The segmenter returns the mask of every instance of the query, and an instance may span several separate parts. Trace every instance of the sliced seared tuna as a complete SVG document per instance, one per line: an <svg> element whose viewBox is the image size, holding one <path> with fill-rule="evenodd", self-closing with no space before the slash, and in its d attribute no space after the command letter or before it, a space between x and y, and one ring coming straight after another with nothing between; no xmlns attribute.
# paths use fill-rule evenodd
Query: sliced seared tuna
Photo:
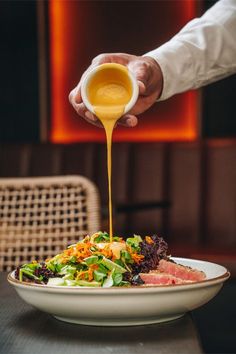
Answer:
<svg viewBox="0 0 236 354"><path fill-rule="evenodd" d="M192 283L192 281L188 281L181 279L169 274L161 272L155 271L148 273L140 273L140 276L146 285L170 285L179 284Z"/></svg>
<svg viewBox="0 0 236 354"><path fill-rule="evenodd" d="M197 281L201 281L205 279L206 277L205 273L202 271L197 270L189 267L178 264L172 261L168 261L163 259L159 261L158 269L161 273L162 272L169 274L181 279L194 282Z"/></svg>
<svg viewBox="0 0 236 354"><path fill-rule="evenodd" d="M162 259L159 263L157 270L153 270L148 273L140 273L139 275L146 285L167 285L182 284L191 283L204 280L206 277L205 273L201 271L185 266L178 264L173 261L170 261Z"/></svg>

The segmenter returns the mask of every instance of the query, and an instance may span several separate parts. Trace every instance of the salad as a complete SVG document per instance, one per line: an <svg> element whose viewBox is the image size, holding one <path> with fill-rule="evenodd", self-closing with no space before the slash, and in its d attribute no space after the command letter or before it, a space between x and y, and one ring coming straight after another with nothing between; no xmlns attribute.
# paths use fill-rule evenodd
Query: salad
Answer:
<svg viewBox="0 0 236 354"><path fill-rule="evenodd" d="M75 244L70 245L67 249L53 257L42 262L34 261L23 265L17 268L15 272L15 276L19 281L34 282L32 283L62 286L95 287L104 287L142 285L144 282L139 274L148 273L152 270L157 269L160 260L168 260L167 252L168 248L167 244L162 237L155 235L142 237L138 235L125 239L118 237L113 237L113 242L111 242L108 233L99 231L91 236L87 236L82 240Z"/></svg>

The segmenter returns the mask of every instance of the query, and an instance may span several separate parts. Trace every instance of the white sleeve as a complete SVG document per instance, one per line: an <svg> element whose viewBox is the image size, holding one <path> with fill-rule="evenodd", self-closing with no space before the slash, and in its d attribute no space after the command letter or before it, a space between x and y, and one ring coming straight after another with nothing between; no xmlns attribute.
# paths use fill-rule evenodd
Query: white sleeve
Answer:
<svg viewBox="0 0 236 354"><path fill-rule="evenodd" d="M162 71L164 84L162 94L159 100L164 100L174 95L191 89L195 89L230 75L236 72L236 0L220 0L201 17L191 21L177 34L169 41L158 48L144 55L154 58L160 66Z"/></svg>

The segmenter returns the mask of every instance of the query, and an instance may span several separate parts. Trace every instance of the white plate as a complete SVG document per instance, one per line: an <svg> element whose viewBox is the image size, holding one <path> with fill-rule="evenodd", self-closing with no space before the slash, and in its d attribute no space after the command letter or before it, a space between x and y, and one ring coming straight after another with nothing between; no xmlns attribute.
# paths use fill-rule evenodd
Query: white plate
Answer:
<svg viewBox="0 0 236 354"><path fill-rule="evenodd" d="M40 310L51 314L58 319L68 322L88 325L111 326L124 326L149 324L163 322L173 320L182 316L187 312L197 308L208 302L218 293L222 286L224 281L228 279L230 275L226 268L220 265L204 261L182 258L171 258L178 263L192 267L205 272L207 277L206 280L189 284L158 286L148 286L101 288L51 286L22 282L15 279L13 271L8 277L8 280L15 288L17 292L24 301Z"/></svg>

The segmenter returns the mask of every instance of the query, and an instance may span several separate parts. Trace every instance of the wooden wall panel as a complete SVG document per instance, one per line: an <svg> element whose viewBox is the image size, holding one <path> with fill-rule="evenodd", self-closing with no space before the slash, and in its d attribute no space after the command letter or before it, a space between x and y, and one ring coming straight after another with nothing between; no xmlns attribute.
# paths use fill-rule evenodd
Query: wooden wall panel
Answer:
<svg viewBox="0 0 236 354"><path fill-rule="evenodd" d="M133 144L130 160L130 170L128 182L129 188L129 198L126 202L135 203L149 203L163 201L165 198L163 185L164 185L163 177L164 155L165 149L164 144L155 144L150 143L146 144ZM127 215L128 229L130 233L143 233L145 234L161 232L163 226L162 221L162 209L155 208L140 211Z"/></svg>
<svg viewBox="0 0 236 354"><path fill-rule="evenodd" d="M129 182L130 164L132 145L127 143L122 144L113 144L113 155L112 184L112 188L114 208L113 213L114 217L113 219L115 232L119 234L123 234L126 227L127 221L127 214L122 210L122 206L126 204L129 197ZM107 190L106 184L102 187Z"/></svg>
<svg viewBox="0 0 236 354"><path fill-rule="evenodd" d="M130 159L132 159L132 144L125 143L121 144L117 143L118 144L113 144L113 166L112 170L113 188L113 192L114 200L116 204L125 203L129 194L129 183L130 163Z"/></svg>
<svg viewBox="0 0 236 354"><path fill-rule="evenodd" d="M236 245L236 148L230 144L214 143L208 145L208 179L206 217L206 234L208 243L215 245L219 245L224 248L230 245Z"/></svg>
<svg viewBox="0 0 236 354"><path fill-rule="evenodd" d="M33 145L29 146L30 151L29 153L29 157L28 176L47 176L56 175L60 174L60 163L61 147L58 145L40 144L36 144L38 145Z"/></svg>
<svg viewBox="0 0 236 354"><path fill-rule="evenodd" d="M96 144L80 144L79 149L77 145L68 145L62 146L61 159L61 164L60 168L62 174L72 175L77 174L82 175L92 180L94 176L94 170L95 156L97 149Z"/></svg>
<svg viewBox="0 0 236 354"><path fill-rule="evenodd" d="M104 204L108 205L108 192L107 177L106 156L106 145L104 144L97 144L95 152L94 161L94 166L93 181L95 182L99 189L101 197L102 204Z"/></svg>
<svg viewBox="0 0 236 354"><path fill-rule="evenodd" d="M119 206L124 204L127 200L128 188L128 182L130 154L130 144L113 144L112 149L112 188L114 223L114 233L122 233L126 222L126 214L118 212ZM103 209L104 222L103 227L108 231L108 199L107 164L106 166L107 153L105 144L97 144L95 153L93 181L98 187L100 192Z"/></svg>
<svg viewBox="0 0 236 354"><path fill-rule="evenodd" d="M200 223L201 183L201 150L199 144L195 143L189 144L175 144L171 145L170 156L170 174L169 193L172 204L170 209L169 224L170 241L175 243L190 244L197 244L200 237L201 227Z"/></svg>
<svg viewBox="0 0 236 354"><path fill-rule="evenodd" d="M114 211L114 229L116 234L129 235L134 232L142 234L158 233L164 236L170 244L180 246L179 254L183 256L183 249L193 252L208 252L209 248L215 254L217 248L222 252L231 249L232 253L236 246L236 140L222 142L218 140L211 142L164 144L156 143L114 144L113 151L113 189ZM98 187L101 196L103 217L103 230L108 230L107 208L108 204L106 160L106 146L102 144L86 144L72 145L32 145L28 144L12 145L0 145L0 177L9 177L42 176L65 174L81 174L91 179ZM170 201L170 207L165 209L152 208L151 204L159 201ZM145 209L138 207L145 202L149 207Z"/></svg>
<svg viewBox="0 0 236 354"><path fill-rule="evenodd" d="M0 176L3 177L23 177L29 174L29 160L30 150L28 146L24 144L5 144L0 146Z"/></svg>

